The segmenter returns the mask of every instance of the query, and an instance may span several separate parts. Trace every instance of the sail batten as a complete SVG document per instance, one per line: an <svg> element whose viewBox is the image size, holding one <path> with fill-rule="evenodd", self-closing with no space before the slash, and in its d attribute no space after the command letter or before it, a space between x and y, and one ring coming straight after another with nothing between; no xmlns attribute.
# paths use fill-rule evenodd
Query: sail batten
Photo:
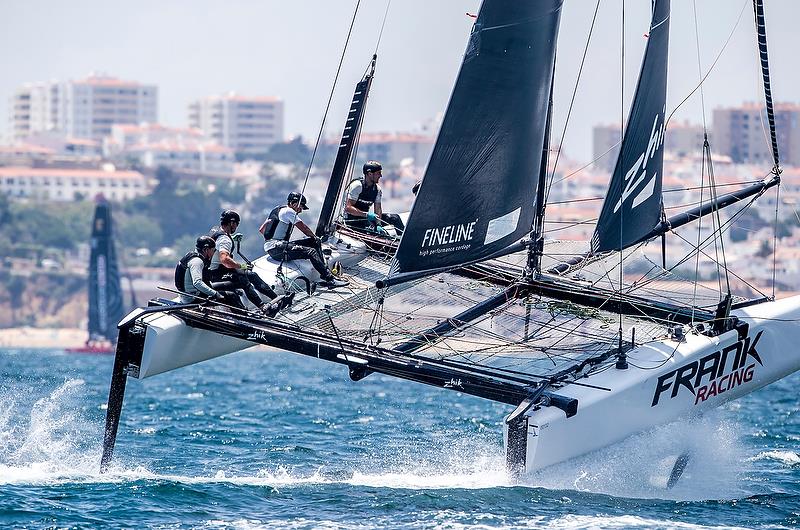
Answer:
<svg viewBox="0 0 800 530"><path fill-rule="evenodd" d="M638 242L660 224L662 208L663 153L665 125L668 42L669 34L670 0L653 0L650 29L637 87L620 151L591 243L591 248L594 253L624 249Z"/></svg>
<svg viewBox="0 0 800 530"><path fill-rule="evenodd" d="M485 0L477 17L448 107L418 195L396 255L393 273L404 273L443 268L482 259L514 243L530 232L535 210L537 183L541 164L562 0L535 2L513 2L509 0Z"/></svg>

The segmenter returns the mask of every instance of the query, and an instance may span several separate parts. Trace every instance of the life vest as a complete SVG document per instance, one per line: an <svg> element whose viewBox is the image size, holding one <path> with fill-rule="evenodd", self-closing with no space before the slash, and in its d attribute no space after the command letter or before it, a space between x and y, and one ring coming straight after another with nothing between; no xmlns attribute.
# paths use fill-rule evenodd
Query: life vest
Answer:
<svg viewBox="0 0 800 530"><path fill-rule="evenodd" d="M285 205L279 205L271 210L264 225L264 230L263 234L265 241L272 240L280 223L278 215L280 211ZM289 227L283 239L288 240L288 236L291 234L291 227Z"/></svg>
<svg viewBox="0 0 800 530"><path fill-rule="evenodd" d="M283 233L279 233L278 239L285 241L289 241L295 224L291 224L283 222L279 219L279 212L284 208L289 206L285 205L279 205L271 211L265 224L264 237L266 241L273 240L280 227Z"/></svg>
<svg viewBox="0 0 800 530"><path fill-rule="evenodd" d="M184 257L180 259L175 269L174 282L176 289L181 292L185 292L185 277L188 270L188 264L190 260L197 257L201 258L204 264L203 271L203 280L207 282L208 266L209 262L204 259L197 251L189 251Z"/></svg>
<svg viewBox="0 0 800 530"><path fill-rule="evenodd" d="M356 179L361 182L362 189L353 206L363 212L368 212L375 202L379 189L378 185L376 184L368 188L366 185L365 179ZM347 213L346 217L355 218ZM355 179L351 184L356 181Z"/></svg>
<svg viewBox="0 0 800 530"><path fill-rule="evenodd" d="M229 235L220 228L222 227L217 226L213 228L212 228L207 235L216 241L220 236L225 235Z"/></svg>

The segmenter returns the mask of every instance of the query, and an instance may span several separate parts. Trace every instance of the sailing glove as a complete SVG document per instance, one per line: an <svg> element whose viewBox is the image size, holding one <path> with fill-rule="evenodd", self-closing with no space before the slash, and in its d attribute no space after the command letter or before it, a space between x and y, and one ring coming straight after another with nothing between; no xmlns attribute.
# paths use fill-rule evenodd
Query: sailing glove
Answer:
<svg viewBox="0 0 800 530"><path fill-rule="evenodd" d="M371 212L367 212L366 217L366 218L369 222L373 223L377 221L377 217L375 213Z"/></svg>
<svg viewBox="0 0 800 530"><path fill-rule="evenodd" d="M235 242L240 242L243 240L244 236L244 234L238 232L231 235L231 239Z"/></svg>
<svg viewBox="0 0 800 530"><path fill-rule="evenodd" d="M242 263L240 266L240 270L243 271L249 271L253 269L253 265L250 263Z"/></svg>
<svg viewBox="0 0 800 530"><path fill-rule="evenodd" d="M382 226L378 225L375 228L376 233L380 235L387 235L386 231Z"/></svg>

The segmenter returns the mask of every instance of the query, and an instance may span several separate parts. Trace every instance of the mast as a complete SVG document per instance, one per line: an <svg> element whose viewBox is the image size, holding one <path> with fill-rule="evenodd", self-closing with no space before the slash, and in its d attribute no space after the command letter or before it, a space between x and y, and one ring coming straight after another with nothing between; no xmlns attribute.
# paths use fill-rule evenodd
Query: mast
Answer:
<svg viewBox="0 0 800 530"><path fill-rule="evenodd" d="M545 138L544 142L537 186L536 203L536 211L532 227L532 234L531 238L532 242L528 250L528 273L532 275L538 273L541 269L541 260L544 249L544 218L546 206L546 182L548 170L549 153L552 127L553 97L554 85L551 85L551 89L548 107L548 111L545 129ZM553 78L555 75L555 64L554 66Z"/></svg>
<svg viewBox="0 0 800 530"><path fill-rule="evenodd" d="M762 77L764 88L766 109L770 132L771 144L774 166L773 170L776 176L780 174L779 155L777 137L775 125L774 110L772 97L768 56L766 33L766 26L764 14L763 0L753 0L756 29Z"/></svg>
<svg viewBox="0 0 800 530"><path fill-rule="evenodd" d="M357 145L366 108L367 99L374 75L377 55L375 54L372 58L366 74L356 85L350 109L346 119L339 146L315 233L319 238L328 235L332 229L339 199L351 162L354 151Z"/></svg>

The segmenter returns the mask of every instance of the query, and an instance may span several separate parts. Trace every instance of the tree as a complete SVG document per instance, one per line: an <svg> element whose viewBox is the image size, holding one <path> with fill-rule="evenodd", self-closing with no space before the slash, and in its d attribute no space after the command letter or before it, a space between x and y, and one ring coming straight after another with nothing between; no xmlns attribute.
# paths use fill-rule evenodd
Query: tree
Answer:
<svg viewBox="0 0 800 530"><path fill-rule="evenodd" d="M177 191L179 180L171 169L165 166L158 166L155 176L158 181L157 185L153 192L154 197L155 196L173 195Z"/></svg>
<svg viewBox="0 0 800 530"><path fill-rule="evenodd" d="M273 144L267 152L264 158L265 162L270 162L292 164L303 166L307 166L311 159L312 150L303 142L301 135L288 142L279 143Z"/></svg>

